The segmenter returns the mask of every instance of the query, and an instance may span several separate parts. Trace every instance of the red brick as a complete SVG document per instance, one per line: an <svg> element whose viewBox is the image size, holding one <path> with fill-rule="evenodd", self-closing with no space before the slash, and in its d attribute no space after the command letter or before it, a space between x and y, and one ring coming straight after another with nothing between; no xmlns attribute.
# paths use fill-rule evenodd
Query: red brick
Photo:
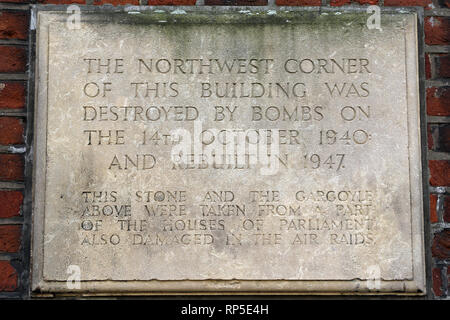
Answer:
<svg viewBox="0 0 450 320"><path fill-rule="evenodd" d="M448 259L450 258L450 229L447 229L435 234L433 241L432 248L432 253L433 257L443 260Z"/></svg>
<svg viewBox="0 0 450 320"><path fill-rule="evenodd" d="M450 153L450 124L428 124L428 149L439 152L443 152Z"/></svg>
<svg viewBox="0 0 450 320"><path fill-rule="evenodd" d="M24 168L23 157L17 154L0 154L0 180L12 181L15 180L23 181L24 176L23 173Z"/></svg>
<svg viewBox="0 0 450 320"><path fill-rule="evenodd" d="M432 186L450 186L450 161L448 160L430 160L429 163L430 176L430 180L429 181Z"/></svg>
<svg viewBox="0 0 450 320"><path fill-rule="evenodd" d="M426 79L431 79L432 75L431 66L431 56L429 54L425 54L425 73Z"/></svg>
<svg viewBox="0 0 450 320"><path fill-rule="evenodd" d="M353 1L356 2L362 5L367 4L373 5L377 5L379 1L377 0L357 0Z"/></svg>
<svg viewBox="0 0 450 320"><path fill-rule="evenodd" d="M196 0L149 0L148 3L150 5L194 5L196 4Z"/></svg>
<svg viewBox="0 0 450 320"><path fill-rule="evenodd" d="M22 144L24 141L23 137L24 131L24 125L22 119L11 117L0 117L0 145L15 144Z"/></svg>
<svg viewBox="0 0 450 320"><path fill-rule="evenodd" d="M417 6L426 7L427 9L431 9L432 7L432 0L384 0L384 6Z"/></svg>
<svg viewBox="0 0 450 320"><path fill-rule="evenodd" d="M438 199L437 195L433 194L430 194L430 222L432 223L436 223L438 222L437 207L437 199Z"/></svg>
<svg viewBox="0 0 450 320"><path fill-rule="evenodd" d="M430 219L431 223L437 223L438 221L437 207L438 195L432 194L430 194ZM444 222L449 223L450 221L450 196L446 195L441 195L443 203L441 208L442 212L443 220Z"/></svg>
<svg viewBox="0 0 450 320"><path fill-rule="evenodd" d="M445 196L444 200L443 217L444 222L450 223L450 196Z"/></svg>
<svg viewBox="0 0 450 320"><path fill-rule="evenodd" d="M18 191L0 191L0 218L9 218L21 215L20 214L20 210L23 202L23 196L22 192Z"/></svg>
<svg viewBox="0 0 450 320"><path fill-rule="evenodd" d="M205 5L226 5L247 6L263 6L267 5L268 1L269 0L205 0Z"/></svg>
<svg viewBox="0 0 450 320"><path fill-rule="evenodd" d="M429 45L446 45L450 44L450 17L426 17L424 26L425 36L425 43Z"/></svg>
<svg viewBox="0 0 450 320"><path fill-rule="evenodd" d="M276 0L276 5L281 6L320 6L321 4L321 0Z"/></svg>
<svg viewBox="0 0 450 320"><path fill-rule="evenodd" d="M17 289L17 285L18 277L16 270L12 267L9 261L0 261L0 291L13 291Z"/></svg>
<svg viewBox="0 0 450 320"><path fill-rule="evenodd" d="M449 78L450 76L450 55L448 54L441 54L435 56L434 60L437 78Z"/></svg>
<svg viewBox="0 0 450 320"><path fill-rule="evenodd" d="M196 4L196 0L149 0L148 3L148 5L194 5Z"/></svg>
<svg viewBox="0 0 450 320"><path fill-rule="evenodd" d="M437 145L436 151L450 153L450 125L448 124L439 125L438 135L437 137L437 141L438 147Z"/></svg>
<svg viewBox="0 0 450 320"><path fill-rule="evenodd" d="M435 87L427 88L426 92L426 96L427 114L434 116L450 116L450 89L449 85L444 87Z"/></svg>
<svg viewBox="0 0 450 320"><path fill-rule="evenodd" d="M439 297L443 295L442 284L441 269L439 268L433 268L432 271L432 284L434 295L437 297Z"/></svg>
<svg viewBox="0 0 450 320"><path fill-rule="evenodd" d="M0 225L0 252L4 252L13 253L18 252L20 247L21 231L21 226L17 225Z"/></svg>
<svg viewBox="0 0 450 320"><path fill-rule="evenodd" d="M93 4L96 5L111 4L115 6L122 5L128 5L126 4L135 5L139 5L139 0L94 0Z"/></svg>
<svg viewBox="0 0 450 320"><path fill-rule="evenodd" d="M25 84L22 82L0 82L0 110L5 108L10 109L20 109L25 107Z"/></svg>
<svg viewBox="0 0 450 320"><path fill-rule="evenodd" d="M26 68L26 52L25 48L21 47L7 46L0 46L0 72L25 72Z"/></svg>
<svg viewBox="0 0 450 320"><path fill-rule="evenodd" d="M428 124L427 127L427 140L428 148L429 150L433 150L434 146L434 137L433 135L436 129L436 126Z"/></svg>
<svg viewBox="0 0 450 320"><path fill-rule="evenodd" d="M85 4L86 2L86 0L37 0L38 3L45 4Z"/></svg>
<svg viewBox="0 0 450 320"><path fill-rule="evenodd" d="M18 12L2 11L0 14L0 39L18 39L23 40L27 39L28 33L28 12Z"/></svg>
<svg viewBox="0 0 450 320"><path fill-rule="evenodd" d="M450 284L450 268L448 265L447 268L447 283Z"/></svg>
<svg viewBox="0 0 450 320"><path fill-rule="evenodd" d="M339 6L346 5L351 3L351 0L330 0L330 5L333 6Z"/></svg>

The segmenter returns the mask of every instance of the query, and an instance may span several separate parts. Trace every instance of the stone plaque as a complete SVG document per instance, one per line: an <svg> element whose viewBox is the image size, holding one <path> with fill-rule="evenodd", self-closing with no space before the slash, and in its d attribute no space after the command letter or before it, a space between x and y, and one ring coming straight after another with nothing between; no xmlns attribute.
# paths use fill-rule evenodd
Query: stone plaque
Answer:
<svg viewBox="0 0 450 320"><path fill-rule="evenodd" d="M38 11L37 45L35 153L33 290L40 292L125 293L338 293L425 293L424 278L421 158L416 13L382 13L379 28L371 28L366 11L341 12L288 10L164 8L135 11L130 8L120 12L81 12L81 18L60 12Z"/></svg>

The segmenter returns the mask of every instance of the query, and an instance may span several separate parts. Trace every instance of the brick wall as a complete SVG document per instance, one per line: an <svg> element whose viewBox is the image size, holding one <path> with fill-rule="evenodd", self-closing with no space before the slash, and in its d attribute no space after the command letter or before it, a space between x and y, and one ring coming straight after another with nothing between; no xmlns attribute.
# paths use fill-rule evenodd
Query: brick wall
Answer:
<svg viewBox="0 0 450 320"><path fill-rule="evenodd" d="M0 295L4 297L27 297L27 287L29 251L28 243L30 234L26 230L23 211L24 197L24 156L26 133L26 95L27 65L29 22L29 14L28 5L20 1L1 2L0 7Z"/></svg>
<svg viewBox="0 0 450 320"><path fill-rule="evenodd" d="M121 5L232 5L245 6L252 5L273 7L282 6L365 6L374 4L393 7L406 6L420 6L425 8L424 26L425 42L426 109L427 119L428 167L430 194L430 215L426 214L425 219L429 219L431 229L428 252L431 262L428 272L432 290L428 298L447 299L450 295L449 289L450 274L450 82L450 0L444 0L72 0L0 0L0 298L29 298L30 235L30 218L31 210L30 177L32 173L30 150L33 113L32 96L28 97L27 84L30 52L29 43L29 25L30 15L29 4L38 3L42 4Z"/></svg>

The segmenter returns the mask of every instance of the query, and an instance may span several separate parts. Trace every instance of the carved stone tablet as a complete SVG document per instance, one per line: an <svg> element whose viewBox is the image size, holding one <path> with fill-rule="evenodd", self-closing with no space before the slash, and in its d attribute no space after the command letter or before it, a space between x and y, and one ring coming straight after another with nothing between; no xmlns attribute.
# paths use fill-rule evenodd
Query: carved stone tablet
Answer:
<svg viewBox="0 0 450 320"><path fill-rule="evenodd" d="M271 11L232 9L162 9L144 12L96 13L82 12L80 21L65 13L39 11L37 33L37 105L35 153L33 290L42 292L139 293L199 292L316 293L352 292L424 293L421 157L416 15L412 13L382 13L380 28L369 28L365 11L351 12L283 10Z"/></svg>

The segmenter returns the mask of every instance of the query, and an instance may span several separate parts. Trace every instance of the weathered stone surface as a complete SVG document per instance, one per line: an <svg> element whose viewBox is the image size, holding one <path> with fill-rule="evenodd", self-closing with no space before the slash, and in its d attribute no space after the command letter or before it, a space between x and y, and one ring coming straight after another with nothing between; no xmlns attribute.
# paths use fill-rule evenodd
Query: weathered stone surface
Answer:
<svg viewBox="0 0 450 320"><path fill-rule="evenodd" d="M189 11L131 14L84 14L79 28L68 30L64 14L40 12L38 34L38 94L36 182L34 288L46 291L70 291L65 282L75 266L80 269L81 290L129 292L175 291L356 292L423 292L422 216L416 32L414 14L383 14L382 31L366 28L366 14L241 11L200 12ZM206 153L216 142L231 155L224 165L216 147L214 156ZM229 141L243 141L244 151ZM271 153L270 166L263 165ZM269 135L271 145L262 142ZM179 155L189 155L181 163ZM256 156L249 155L256 145Z"/></svg>

